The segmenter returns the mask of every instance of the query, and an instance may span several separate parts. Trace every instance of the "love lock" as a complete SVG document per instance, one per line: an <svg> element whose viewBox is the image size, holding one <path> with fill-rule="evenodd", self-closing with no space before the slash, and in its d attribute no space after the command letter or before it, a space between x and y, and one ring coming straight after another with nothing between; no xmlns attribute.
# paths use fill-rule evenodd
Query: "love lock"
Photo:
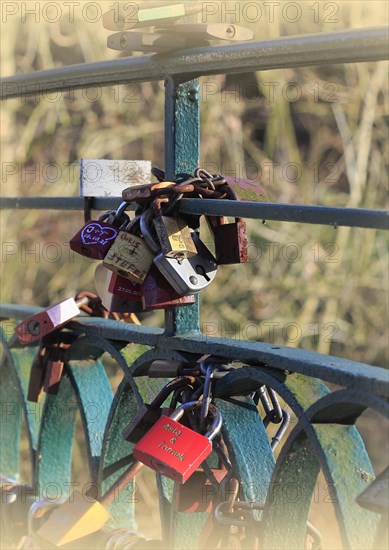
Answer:
<svg viewBox="0 0 389 550"><path fill-rule="evenodd" d="M169 416L162 416L138 443L134 446L133 456L138 460L163 475L180 483L185 483L188 478L195 472L197 468L212 452L212 440L219 434L222 424L222 418L220 412L216 408L212 407L213 422L210 430L204 436L177 422L185 412L201 406L201 402L189 402L182 405Z"/></svg>
<svg viewBox="0 0 389 550"><path fill-rule="evenodd" d="M44 540L49 542L55 546L61 546L96 533L105 525L109 518L109 513L107 508L112 504L117 495L134 477L142 466L139 462L134 461L130 466L115 482L98 501L77 491L73 492L69 499L62 503L57 509L53 511L49 518L40 528L36 534Z"/></svg>
<svg viewBox="0 0 389 550"><path fill-rule="evenodd" d="M122 434L125 440L132 443L138 443L162 415L164 411L168 413L173 411L168 408L163 410L163 404L173 391L177 389L189 387L195 381L195 377L179 377L167 383L150 404L144 403L140 408L135 416L126 427L123 431Z"/></svg>
<svg viewBox="0 0 389 550"><path fill-rule="evenodd" d="M88 222L81 229L69 242L70 248L75 252L83 256L94 259L104 259L118 235L119 229L124 223L128 223L129 219L127 215L123 212L127 206L126 202L122 204L117 211L108 212L104 214L97 220L92 220Z"/></svg>
<svg viewBox="0 0 389 550"><path fill-rule="evenodd" d="M47 308L29 317L16 326L15 331L17 338L21 344L30 344L40 340L45 336L60 328L75 317L81 313L79 307L82 303L86 303L88 299L83 299L76 302L73 298L69 298Z"/></svg>

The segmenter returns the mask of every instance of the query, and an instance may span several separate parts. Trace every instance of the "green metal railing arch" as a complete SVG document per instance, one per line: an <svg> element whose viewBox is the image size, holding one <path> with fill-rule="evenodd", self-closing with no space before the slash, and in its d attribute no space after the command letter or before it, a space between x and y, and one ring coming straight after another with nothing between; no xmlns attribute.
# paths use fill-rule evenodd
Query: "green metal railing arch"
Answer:
<svg viewBox="0 0 389 550"><path fill-rule="evenodd" d="M148 401L164 383L164 379L147 379L148 368L154 359L197 359L204 354L214 354L245 365L235 369L215 385L215 396L224 420L223 433L234 468L242 483L243 499L263 503L262 548L303 548L310 503L318 474L321 468L328 482L336 488L336 508L344 548L372 548L380 516L357 505L355 499L374 478L374 472L361 439L354 425L367 406L388 417L389 375L385 369L336 357L259 342L248 342L204 336L200 330L198 300L194 306L166 312L164 329L135 326L108 320L80 318L68 327L82 337L67 350L66 375L58 396L47 396L39 418L29 414L26 395L30 366L38 347L21 348L12 334L14 324L40 309L21 305L3 304L1 309L4 358L1 368L0 394L2 405L12 410L2 425L2 437L7 443L0 446L1 474L17 478L19 470L19 441L23 414L27 426L34 483L46 484L70 480L75 413L59 426L58 410L65 406L81 413L91 480L107 488L124 472L131 446L120 435L122 429L134 415L142 401ZM262 42L202 48L155 56L144 56L69 67L5 78L1 82L2 100L90 86L161 80L166 80L165 122L166 178L171 180L177 173L193 173L199 163L200 91L197 78L204 75L290 67L385 60L388 56L388 30L381 28L283 38ZM354 227L388 229L388 213L382 210L349 209L296 205L190 199L182 201L181 212L189 214L207 214ZM158 480L164 544L173 548L197 548L197 539L208 519L207 513L186 514L174 512L174 485L162 477ZM299 420L276 462L264 427L251 396L262 385L275 389ZM76 198L13 197L2 199L2 209L40 209L83 210L83 200ZM111 506L111 527L135 528L135 502L120 501ZM103 353L108 353L124 372L123 381L113 396L102 362ZM298 503L286 500L282 488L286 483L300 487ZM116 199L93 199L92 208L102 210L118 205ZM87 404L99 402L99 422L93 424L87 414ZM130 342L146 346L138 357L132 357ZM325 382L342 386L340 390L330 392Z"/></svg>

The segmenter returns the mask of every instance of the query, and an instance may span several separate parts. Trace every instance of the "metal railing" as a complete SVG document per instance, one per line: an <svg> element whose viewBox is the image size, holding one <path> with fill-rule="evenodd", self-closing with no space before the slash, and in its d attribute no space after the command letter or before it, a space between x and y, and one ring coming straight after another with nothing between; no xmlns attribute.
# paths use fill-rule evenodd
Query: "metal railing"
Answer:
<svg viewBox="0 0 389 550"><path fill-rule="evenodd" d="M80 409L84 423L91 478L107 487L116 479L118 472L106 479L102 476L103 470L129 454L128 443L121 441L118 430L135 412L140 402L158 387L149 382L138 386L133 379L147 374L149 365L155 359L197 358L204 354L213 354L244 363L218 385L217 396L222 408L235 466L245 488L245 498L259 500L266 504L263 548L283 548L300 547L305 536L306 520L315 480L321 467L334 492L342 537L346 547L372 547L375 530L365 527L376 523L379 516L356 505L355 499L373 478L371 464L353 425L363 410L368 407L388 416L389 378L385 369L336 357L259 342L238 341L204 336L200 330L198 301L194 306L166 312L165 329L128 325L109 320L82 318L68 326L82 337L69 351L69 378L62 383L59 395L47 398L38 424L27 414L26 383L35 348L20 349L6 322L3 337L7 361L3 365L2 402L16 402L22 397L35 479L42 483L71 478L71 447L74 425L71 420L66 427L54 415L54 409L77 396L72 406ZM388 55L388 29L374 28L276 39L262 42L202 48L155 56L144 56L69 67L6 78L1 81L1 99L86 87L166 79L165 128L166 157L165 162L166 178L170 180L178 173L193 173L199 162L200 87L195 78L204 75L315 65L384 60ZM388 229L388 213L382 210L348 209L312 206L188 199L181 202L181 213L205 214L341 226ZM285 401L299 419L275 466L266 437L247 407L239 407L228 399L237 394L247 395L264 385L273 388ZM174 547L197 547L195 534L201 531L206 519L200 514L175 514L171 485L162 479L159 483L164 540ZM42 208L80 211L84 205L82 198L15 198L2 199L2 209ZM124 371L124 380L113 400L100 358L107 351ZM132 526L135 520L134 503L124 505L119 501L112 512L115 526ZM2 463L8 469L4 474L16 476L19 468L19 450L16 444L2 450ZM1 310L2 318L20 320L35 312L36 308L4 304ZM102 413L97 430L88 419L85 408L90 398L99 400ZM13 440L20 431L20 413L3 424L3 436ZM299 487L299 503L287 502L280 491L287 482ZM140 343L151 348L134 361L130 362L126 343ZM116 199L93 199L92 208L102 211L117 205ZM318 379L342 386L342 390L330 392ZM280 516L283 520L283 537L279 538ZM298 458L301 454L304 464L303 472ZM191 135L191 141L183 140L183 135Z"/></svg>

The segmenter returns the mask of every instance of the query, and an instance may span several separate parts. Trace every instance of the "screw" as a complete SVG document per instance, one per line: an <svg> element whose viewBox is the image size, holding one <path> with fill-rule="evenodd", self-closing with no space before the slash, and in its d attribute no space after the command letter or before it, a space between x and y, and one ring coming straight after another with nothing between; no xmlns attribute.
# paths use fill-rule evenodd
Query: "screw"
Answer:
<svg viewBox="0 0 389 550"><path fill-rule="evenodd" d="M198 284L198 280L195 276L191 276L189 279L191 283L191 284L196 285Z"/></svg>
<svg viewBox="0 0 389 550"><path fill-rule="evenodd" d="M231 25L226 30L226 34L228 38L233 38L235 36L236 32L235 27Z"/></svg>
<svg viewBox="0 0 389 550"><path fill-rule="evenodd" d="M122 49L126 49L127 45L128 41L127 43L127 38L125 34L122 34L120 38L120 45Z"/></svg>

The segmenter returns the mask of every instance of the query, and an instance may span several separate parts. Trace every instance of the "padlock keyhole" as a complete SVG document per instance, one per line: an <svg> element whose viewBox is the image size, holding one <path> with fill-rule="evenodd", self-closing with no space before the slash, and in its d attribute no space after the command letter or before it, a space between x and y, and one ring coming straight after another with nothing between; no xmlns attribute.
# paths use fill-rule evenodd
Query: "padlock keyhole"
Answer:
<svg viewBox="0 0 389 550"><path fill-rule="evenodd" d="M201 275L205 278L207 282L211 282L211 280L207 273L202 265L197 265L196 268L196 272L200 275Z"/></svg>

